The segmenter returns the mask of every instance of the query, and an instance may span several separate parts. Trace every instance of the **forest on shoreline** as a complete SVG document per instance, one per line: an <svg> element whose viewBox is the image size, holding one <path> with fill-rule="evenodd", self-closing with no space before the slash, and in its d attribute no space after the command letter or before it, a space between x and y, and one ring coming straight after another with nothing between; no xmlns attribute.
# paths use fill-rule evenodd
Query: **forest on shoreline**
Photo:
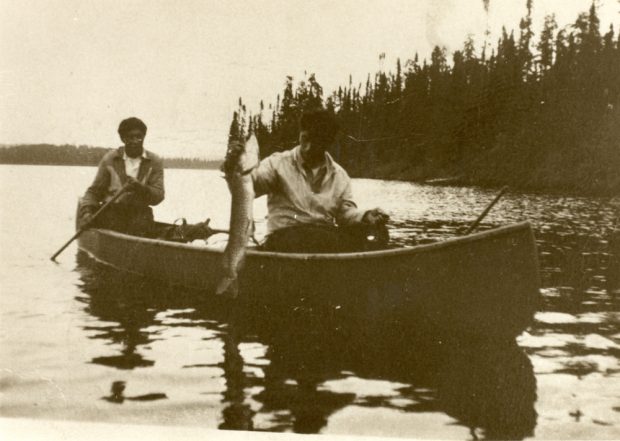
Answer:
<svg viewBox="0 0 620 441"><path fill-rule="evenodd" d="M612 25L602 33L595 2L570 25L560 29L553 15L546 16L539 36L534 35L532 19L533 0L525 0L525 14L516 33L505 29L494 47L486 42L478 49L471 36L466 38L463 48L448 56L444 48L435 47L429 60L420 60L419 54L402 64L399 58L393 71L369 74L365 84L349 82L326 94L313 73L296 83L292 77L286 77L284 90L271 105L260 104L260 112L250 114L240 98L238 119L258 136L262 156L291 148L297 143L299 117L304 109L323 107L337 114L343 132L332 154L351 176L359 177L422 181L446 179L459 184L490 186L509 185L514 188L602 195L620 195L620 40Z"/></svg>
<svg viewBox="0 0 620 441"><path fill-rule="evenodd" d="M33 145L16 145L0 147L0 164L58 165L81 166L96 166L102 158L110 149L101 147L80 146L68 145L35 144ZM174 157L170 158L164 157L163 159L165 168L192 169L219 169L222 161L205 160L193 158L178 158Z"/></svg>
<svg viewBox="0 0 620 441"><path fill-rule="evenodd" d="M613 196L620 194L620 34L613 26L601 29L595 1L568 26L559 28L554 15L545 16L539 35L535 35L532 17L533 0L524 0L524 15L516 31L504 30L496 42L475 42L471 36L464 36L464 46L450 54L443 48L436 46L427 60L416 54L407 61L398 60L392 70L368 74L365 83L354 84L351 78L334 91L324 91L315 75L311 74L300 80L287 77L282 91L271 104L260 103L258 112L247 111L245 103L239 99L238 121L257 135L263 158L274 152L289 149L298 143L298 119L305 109L323 107L336 114L342 130L332 154L351 176L423 182L445 182L457 185L508 186L516 189ZM84 146L38 144L0 147L0 164L96 165L108 149ZM219 168L221 162L187 158L164 158L168 168Z"/></svg>

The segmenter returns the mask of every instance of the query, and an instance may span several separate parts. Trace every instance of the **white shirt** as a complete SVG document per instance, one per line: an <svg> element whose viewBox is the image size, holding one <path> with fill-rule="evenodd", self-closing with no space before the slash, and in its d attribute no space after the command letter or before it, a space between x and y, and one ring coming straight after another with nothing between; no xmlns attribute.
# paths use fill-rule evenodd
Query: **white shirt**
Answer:
<svg viewBox="0 0 620 441"><path fill-rule="evenodd" d="M126 175L131 177L137 179L139 168L143 158L146 158L146 151L143 151L142 155L135 158L130 158L125 152L123 155L125 165L125 169Z"/></svg>
<svg viewBox="0 0 620 441"><path fill-rule="evenodd" d="M346 225L361 222L364 212L359 210L353 200L350 179L345 170L334 161L327 152L325 156L326 160L312 175L304 169L299 146L291 150L273 154L260 162L259 166L252 171L252 175L256 197L267 194L268 214L267 228L269 234L282 228L299 225L335 225L333 224Z"/></svg>

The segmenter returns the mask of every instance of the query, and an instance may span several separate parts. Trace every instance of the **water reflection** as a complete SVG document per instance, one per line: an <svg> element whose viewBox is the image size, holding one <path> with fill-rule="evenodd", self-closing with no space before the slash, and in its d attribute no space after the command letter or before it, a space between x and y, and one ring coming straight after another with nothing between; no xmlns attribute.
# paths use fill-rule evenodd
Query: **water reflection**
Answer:
<svg viewBox="0 0 620 441"><path fill-rule="evenodd" d="M536 399L536 384L532 365L529 359L521 349L512 344L506 347L459 347L447 352L440 371L438 390L445 411L470 427L472 434L476 434L475 428L484 428L484 437L491 439L521 439L533 435L537 417L533 404Z"/></svg>
<svg viewBox="0 0 620 441"><path fill-rule="evenodd" d="M162 393L152 393L136 396L125 396L124 391L126 386L126 382L122 381L113 381L111 388L110 395L102 398L106 401L118 404L122 404L125 400L136 401L153 401L167 398L166 394Z"/></svg>
<svg viewBox="0 0 620 441"><path fill-rule="evenodd" d="M270 324L259 329L260 334L269 345L266 356L270 363L264 370L264 389L254 398L262 404L261 411L276 415L273 421L275 430L290 427L297 433L318 433L326 425L330 415L354 401L355 393L340 393L321 387L324 382L341 376L341 371L346 369L342 362L343 356L350 350L341 339L341 334L338 329L328 326L325 315L310 309L298 308L288 313L282 310Z"/></svg>
<svg viewBox="0 0 620 441"><path fill-rule="evenodd" d="M226 388L222 396L222 401L225 406L222 412L223 422L218 426L220 429L237 430L254 430L253 420L252 420L254 413L250 407L245 401L246 396L245 391L246 387L250 386L249 381L244 372L244 361L241 355L239 347L241 340L240 329L233 317L222 336L224 344L224 360L221 365L223 369L223 376L226 382Z"/></svg>
<svg viewBox="0 0 620 441"><path fill-rule="evenodd" d="M171 364L167 354L150 350L153 343L168 338L166 330L173 326L214 331L215 338L221 343L221 362L184 364L180 359L176 375L180 378L191 369L220 369L220 378L226 383L221 395L220 429L286 431L317 434L326 428L332 415L348 407L382 408L402 412L420 413L443 412L470 429L473 437L518 439L531 435L536 423L536 388L531 362L514 341L491 344L487 342L436 342L429 340L406 340L380 330L365 329L363 324L313 306L267 308L228 303L190 291L168 289L99 265L80 254L77 267L82 283L84 309L96 320L87 327L91 339L103 339L115 346L121 346L120 354L98 356L86 361L101 364L116 369L148 369L162 363ZM174 390L135 396L125 396L125 382L115 381L106 400L118 404L129 401L173 400Z"/></svg>
<svg viewBox="0 0 620 441"><path fill-rule="evenodd" d="M133 283L127 283L128 279L127 275L119 276L118 271L94 263L86 254L80 251L77 255L77 267L82 283L81 290L87 297L78 297L77 300L86 304L85 310L100 321L108 324L101 326L87 326L83 329L91 332L90 338L97 339L102 339L121 346L120 354L102 356L93 358L90 362L120 369L131 369L152 366L155 362L145 358L139 353L138 348L152 342L155 337L143 330L152 323L156 312L149 303L149 286L137 280Z"/></svg>
<svg viewBox="0 0 620 441"><path fill-rule="evenodd" d="M3 378L3 415L24 417L109 419L172 424L192 424L197 413L210 419L215 408L220 420L203 424L243 427L250 417L255 430L294 430L293 401L305 396L291 375L302 375L285 361L304 348L295 348L298 333L287 344L284 318L268 333L273 313L256 309L245 314L262 326L241 323L232 345L223 341L231 321L223 307L207 303L201 306L200 296L185 296L185 292L132 288L114 280L120 274L113 270L106 281L99 280L102 270L90 275L88 267L80 267L82 293L73 288L75 278L65 272L70 260L68 251L59 267L49 265L45 243L60 245L72 230L76 188L86 188L93 173L84 167L5 166L1 170L12 215L3 217L3 274L2 345L5 370ZM533 224L540 252L545 300L533 326L517 340L533 364L537 382L537 437L549 439L618 439L620 408L614 387L620 375L620 317L618 299L620 295L620 199L566 197L510 191L489 214L480 229L529 219ZM305 367L320 379L315 391L331 393L333 403L320 405L336 409L340 396L351 401L328 416L323 433L385 434L398 425L402 437L454 438L454 428L437 423L450 412L463 424L492 424L465 414L469 401L456 391L454 403L441 391L438 374L443 361L430 346L390 344L390 338L361 337L344 329L333 331L337 323L326 324L325 341L315 337L327 360ZM393 235L398 241L446 239L473 220L496 194L495 190L449 187L428 187L405 182L354 180L353 187L360 206L386 208L393 220ZM167 201L156 207L156 218L171 221L183 215L194 223L211 215L214 226L226 226L230 201L227 188L217 171L167 170ZM55 198L46 198L21 182L35 182L55 182ZM224 367L224 346L237 350L242 360ZM476 390L479 381L467 376L456 386L461 392ZM138 402L128 398L163 393L168 399ZM446 378L458 378L455 363L448 363ZM256 218L266 214L266 203L256 202ZM91 364L100 357L117 357L112 364ZM189 179L202 191L186 191ZM225 398L223 393L237 383L238 390ZM55 389L52 395L40 386L44 381ZM223 411L240 407L252 412ZM102 401L105 396L123 403ZM73 295L82 303L66 301ZM125 388L120 392L119 380L125 381ZM424 424L437 426L417 431ZM270 390L274 399L260 393ZM109 288L120 284L122 292ZM16 197L26 203L12 204ZM57 221L38 222L39 217Z"/></svg>

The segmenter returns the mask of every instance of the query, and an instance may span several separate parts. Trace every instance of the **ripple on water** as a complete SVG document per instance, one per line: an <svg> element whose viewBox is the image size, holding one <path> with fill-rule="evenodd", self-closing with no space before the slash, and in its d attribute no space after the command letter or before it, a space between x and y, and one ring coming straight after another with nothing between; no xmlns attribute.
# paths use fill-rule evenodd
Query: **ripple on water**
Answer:
<svg viewBox="0 0 620 441"><path fill-rule="evenodd" d="M531 327L517 341L523 349L499 358L484 346L444 364L403 365L404 355L418 355L426 362L425 348L408 347L376 358L348 346L352 337L339 344L334 329L321 329L299 320L271 329L279 316L260 310L251 319L259 324L235 322L228 313L177 290L163 294L137 281L119 283L118 273L78 261L75 270L75 247L67 249L60 266L52 266L41 252L43 244L62 243L72 229L76 195L91 184L93 169L84 167L0 167L11 171L4 194L18 195L25 204L7 204L14 212L2 232L2 293L2 357L5 369L0 375L3 415L54 418L77 418L101 421L200 425L213 428L224 425L272 430L395 436L439 439L481 437L494 424L514 429L519 416L527 415L525 427L514 438L619 438L618 367L620 337L617 301L620 285L613 266L618 254L611 239L620 200L564 197L511 191L502 198L485 219L478 231L528 219L533 226L540 255L543 304ZM448 239L462 234L496 194L493 189L424 186L405 182L354 180L354 189L359 207L381 206L389 212L391 234L397 244L412 245ZM217 172L168 170L166 201L155 208L155 218L169 222L183 215L192 223L211 215L214 227L226 227L230 201L226 185ZM34 176L55 184L55 199L22 186ZM264 234L265 198L256 201L257 236ZM439 398L440 380L447 384ZM482 363L466 367L479 357ZM28 235L13 234L27 228ZM368 364L381 365L375 372Z"/></svg>

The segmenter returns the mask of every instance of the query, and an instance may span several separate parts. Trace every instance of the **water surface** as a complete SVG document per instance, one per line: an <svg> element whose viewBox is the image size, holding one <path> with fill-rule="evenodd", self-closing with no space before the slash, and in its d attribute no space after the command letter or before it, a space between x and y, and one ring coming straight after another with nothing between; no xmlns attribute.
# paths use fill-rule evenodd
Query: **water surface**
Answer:
<svg viewBox="0 0 620 441"><path fill-rule="evenodd" d="M94 167L0 166L1 232L0 273L2 277L0 336L2 416L200 426L211 428L393 436L442 439L501 438L552 438L605 439L620 437L620 340L618 304L620 271L612 264L619 254L612 240L614 225L617 230L620 199L597 199L511 192L505 196L481 225L481 230L529 219L535 227L542 273L542 305L533 325L512 343L494 344L482 342L445 346L428 344L405 348L391 347L367 334L355 334L337 311L328 316L304 307L283 311L232 308L209 297L128 276L95 263L72 246L62 254L56 266L48 258L71 235L76 200L94 176ZM460 234L494 196L495 191L475 188L435 187L390 181L354 180L354 192L361 207L381 206L391 214L391 233L396 243L407 245L445 239ZM166 172L167 200L155 209L157 219L168 221L184 216L192 223L210 217L214 226L226 227L229 197L218 171L170 170ZM259 233L264 230L265 199L257 201L255 212Z"/></svg>

